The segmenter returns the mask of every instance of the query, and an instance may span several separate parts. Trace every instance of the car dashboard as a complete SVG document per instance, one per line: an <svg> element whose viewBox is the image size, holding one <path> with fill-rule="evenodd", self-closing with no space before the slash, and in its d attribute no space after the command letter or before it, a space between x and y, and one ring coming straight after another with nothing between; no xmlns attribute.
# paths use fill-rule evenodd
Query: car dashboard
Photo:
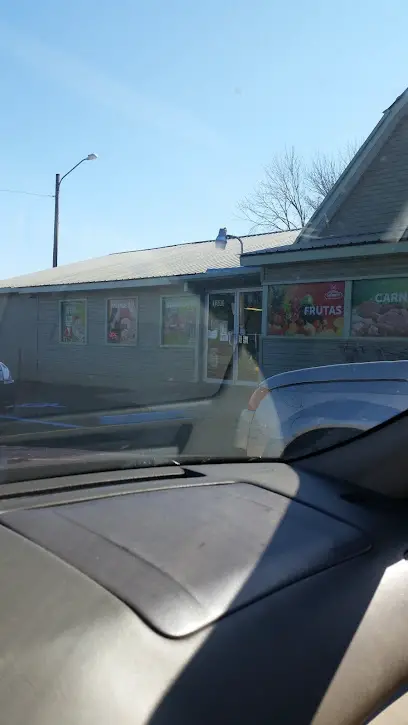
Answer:
<svg viewBox="0 0 408 725"><path fill-rule="evenodd" d="M4 487L0 502L0 647L1 659L0 698L4 723L52 724L199 725L206 723L314 723L318 725L364 723L395 696L408 674L408 580L406 502L387 500L377 494L282 463L257 462L162 467L115 473L65 477Z"/></svg>

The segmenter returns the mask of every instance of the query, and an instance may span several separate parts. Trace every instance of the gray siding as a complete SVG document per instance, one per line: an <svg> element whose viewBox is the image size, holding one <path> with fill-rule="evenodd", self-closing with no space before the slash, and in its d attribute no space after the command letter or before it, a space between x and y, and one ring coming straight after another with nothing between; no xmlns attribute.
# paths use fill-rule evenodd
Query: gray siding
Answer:
<svg viewBox="0 0 408 725"><path fill-rule="evenodd" d="M169 295L169 287L126 290L67 295L41 294L35 297L13 295L3 299L4 311L0 327L0 339L4 362L9 362L15 375L21 379L115 387L136 388L145 383L173 381L193 381L196 373L196 362L195 349L182 347L160 347L160 311L161 295ZM106 343L106 300L111 297L134 297L138 297L138 340L136 345L110 345ZM82 346L60 343L59 300L70 299L87 299L87 344ZM172 286L171 294L181 294L183 289Z"/></svg>
<svg viewBox="0 0 408 725"><path fill-rule="evenodd" d="M262 372L265 377L290 370L340 363L385 360L408 359L408 341L393 341L368 339L363 341L356 339L332 340L304 340L286 339L275 337L265 337L262 341Z"/></svg>
<svg viewBox="0 0 408 725"><path fill-rule="evenodd" d="M17 379L35 379L37 374L38 357L37 359L38 328L37 324L38 312L37 298L30 295L22 296L14 295L0 296L0 359L11 368L13 376Z"/></svg>
<svg viewBox="0 0 408 725"><path fill-rule="evenodd" d="M356 186L345 200L337 212L321 232L320 237L388 231L394 225L405 228L408 226L408 119L404 118L398 125L379 153L375 158Z"/></svg>
<svg viewBox="0 0 408 725"><path fill-rule="evenodd" d="M324 262L309 262L294 264L279 264L264 269L264 283L316 281L336 281L344 279L357 279L370 276L385 277L396 275L408 275L408 255L388 256L384 255L380 257L369 257L344 260L336 260Z"/></svg>

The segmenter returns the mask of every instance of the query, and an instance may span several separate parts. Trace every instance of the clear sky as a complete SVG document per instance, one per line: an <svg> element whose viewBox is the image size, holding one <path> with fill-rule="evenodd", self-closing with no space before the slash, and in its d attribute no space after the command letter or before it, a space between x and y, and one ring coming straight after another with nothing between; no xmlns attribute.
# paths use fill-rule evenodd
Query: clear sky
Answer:
<svg viewBox="0 0 408 725"><path fill-rule="evenodd" d="M248 225L239 217L236 204L262 176L262 168L275 153L292 144L307 157L319 150L329 153L366 137L385 109L408 84L407 48L408 0L193 0L3 0L0 21L0 130L2 142L0 188L53 194L55 172L63 173L91 151L99 154L99 160L81 165L61 186L60 264L119 251L212 238L221 225L236 234L248 232ZM53 199L0 192L1 278L52 266Z"/></svg>

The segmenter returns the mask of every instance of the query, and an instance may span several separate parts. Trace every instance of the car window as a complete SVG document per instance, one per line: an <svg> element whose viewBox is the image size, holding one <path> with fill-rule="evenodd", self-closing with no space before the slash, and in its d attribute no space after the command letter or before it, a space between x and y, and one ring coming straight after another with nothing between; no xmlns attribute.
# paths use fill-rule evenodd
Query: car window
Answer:
<svg viewBox="0 0 408 725"><path fill-rule="evenodd" d="M102 7L95 1L62 3L7 3L0 24L3 150L0 189L3 249L0 288L0 428L3 480L48 475L59 455L61 467L105 469L109 460L124 467L188 461L285 457L289 446L312 450L314 442L357 435L405 411L408 406L408 238L406 212L408 180L408 101L403 54L407 7L401 2L372 4L325 4L228 2L215 4L120 2Z"/></svg>

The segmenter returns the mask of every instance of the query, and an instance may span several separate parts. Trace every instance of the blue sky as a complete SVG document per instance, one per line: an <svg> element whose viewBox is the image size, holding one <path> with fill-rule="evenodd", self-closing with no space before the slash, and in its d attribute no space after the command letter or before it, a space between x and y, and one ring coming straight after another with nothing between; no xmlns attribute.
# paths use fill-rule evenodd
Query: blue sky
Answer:
<svg viewBox="0 0 408 725"><path fill-rule="evenodd" d="M307 0L207 0L201 4L190 0L72 0L64 3L53 0L3 0L0 21L0 65L2 162L0 168L0 189L19 189L52 195L56 171L63 173L89 152L99 153L98 161L81 165L61 186L60 264L119 251L212 238L221 225L236 233L246 233L249 227L238 215L236 203L253 188L273 154L292 144L307 158L318 150L330 153L356 140L363 140L395 97L407 86L406 37L408 10L407 0ZM2 267L0 279L51 266L53 198L0 193Z"/></svg>

